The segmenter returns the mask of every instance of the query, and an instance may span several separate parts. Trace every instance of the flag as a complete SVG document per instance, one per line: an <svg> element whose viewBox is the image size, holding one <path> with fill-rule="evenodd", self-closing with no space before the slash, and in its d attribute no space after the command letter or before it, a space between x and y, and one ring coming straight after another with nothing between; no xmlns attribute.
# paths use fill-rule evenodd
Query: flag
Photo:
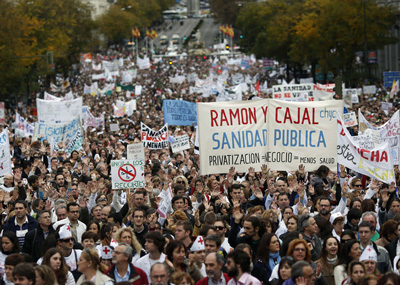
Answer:
<svg viewBox="0 0 400 285"><path fill-rule="evenodd" d="M255 87L254 89L257 91L257 96L261 97L260 96L260 84L258 79Z"/></svg>
<svg viewBox="0 0 400 285"><path fill-rule="evenodd" d="M394 97L399 91L399 81L397 81L393 80L392 88L390 92L390 98L394 98Z"/></svg>
<svg viewBox="0 0 400 285"><path fill-rule="evenodd" d="M219 25L219 31L222 32L224 31L224 27L221 25Z"/></svg>
<svg viewBox="0 0 400 285"><path fill-rule="evenodd" d="M136 26L135 28L132 28L132 36L136 38L139 38L141 35L139 30Z"/></svg>
<svg viewBox="0 0 400 285"><path fill-rule="evenodd" d="M234 36L234 31L232 26L230 26L229 29L229 35L232 39Z"/></svg>
<svg viewBox="0 0 400 285"><path fill-rule="evenodd" d="M158 37L158 35L154 29L153 29L151 33L151 38L154 39Z"/></svg>
<svg viewBox="0 0 400 285"><path fill-rule="evenodd" d="M152 36L152 35L148 29L146 29L146 37L147 37L151 38Z"/></svg>
<svg viewBox="0 0 400 285"><path fill-rule="evenodd" d="M226 24L224 27L223 25L223 31L226 36L228 33L229 28L228 27Z"/></svg>

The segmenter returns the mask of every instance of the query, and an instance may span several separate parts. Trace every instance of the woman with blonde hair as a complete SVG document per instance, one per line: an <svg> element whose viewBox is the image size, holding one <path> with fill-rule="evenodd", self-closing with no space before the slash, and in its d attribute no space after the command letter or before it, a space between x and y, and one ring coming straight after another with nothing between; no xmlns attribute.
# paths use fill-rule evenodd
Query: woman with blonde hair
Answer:
<svg viewBox="0 0 400 285"><path fill-rule="evenodd" d="M189 274L185 272L175 272L171 275L171 279L170 277L172 283L178 285L195 285L195 283L190 274Z"/></svg>
<svg viewBox="0 0 400 285"><path fill-rule="evenodd" d="M175 185L179 184L183 184L183 185L185 188L185 192L187 192L189 188L189 186L188 181L186 177L182 175L178 176L176 176L173 181Z"/></svg>
<svg viewBox="0 0 400 285"><path fill-rule="evenodd" d="M137 239L131 227L126 227L118 230L115 235L115 239L118 243L123 242L127 243L129 245L133 248L134 252L132 259L132 263L133 263L146 254L141 245Z"/></svg>
<svg viewBox="0 0 400 285"><path fill-rule="evenodd" d="M81 255L78 262L78 271L82 273L76 284L79 285L86 281L90 281L97 285L110 285L114 284L111 278L104 274L107 270L107 267L103 264L101 262L96 250L93 249L89 250L84 250Z"/></svg>
<svg viewBox="0 0 400 285"><path fill-rule="evenodd" d="M56 284L56 276L53 270L48 266L44 265L39 265L41 266L36 266L34 267L36 276L36 285L52 285Z"/></svg>

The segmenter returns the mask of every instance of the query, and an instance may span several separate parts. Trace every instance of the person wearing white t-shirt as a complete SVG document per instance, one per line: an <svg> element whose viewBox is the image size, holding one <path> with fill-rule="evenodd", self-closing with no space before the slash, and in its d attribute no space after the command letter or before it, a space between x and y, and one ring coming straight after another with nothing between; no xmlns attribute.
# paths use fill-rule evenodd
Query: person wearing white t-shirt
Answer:
<svg viewBox="0 0 400 285"><path fill-rule="evenodd" d="M71 228L69 225L65 225L60 228L59 233L56 234L57 242L57 247L62 253L65 259L65 261L70 270L74 274L75 282L79 278L81 274L77 270L78 266L78 262L82 251L80 250L73 249L74 243L74 239L72 235Z"/></svg>
<svg viewBox="0 0 400 285"><path fill-rule="evenodd" d="M157 263L161 263L165 261L165 255L163 252L165 244L165 239L160 232L156 231L146 233L145 238L145 249L148 253L135 262L135 266L143 270L146 274L150 281L150 270L153 265Z"/></svg>

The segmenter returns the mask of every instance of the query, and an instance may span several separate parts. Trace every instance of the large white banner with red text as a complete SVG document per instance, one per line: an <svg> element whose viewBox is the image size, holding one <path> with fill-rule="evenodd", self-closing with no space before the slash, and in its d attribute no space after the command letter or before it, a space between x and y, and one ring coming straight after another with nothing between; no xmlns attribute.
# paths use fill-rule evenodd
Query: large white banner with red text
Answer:
<svg viewBox="0 0 400 285"><path fill-rule="evenodd" d="M309 171L316 170L322 163L333 170L336 169L336 131L337 111L341 114L343 107L343 101L297 102L287 102L278 100L264 99L264 100L216 103L198 103L198 118L200 149L200 168L203 174L226 173L232 165L240 172L247 172L249 167L260 169L262 164L267 164L270 169L292 171L297 169L299 164L304 164Z"/></svg>
<svg viewBox="0 0 400 285"><path fill-rule="evenodd" d="M354 140L348 131L341 118L338 118L337 123L337 150L338 162L343 165L362 174L375 178L386 183L395 182L395 178L391 154L388 142L384 142L372 149L367 149L363 148L356 142Z"/></svg>
<svg viewBox="0 0 400 285"><path fill-rule="evenodd" d="M400 158L399 155L400 146L399 142L400 138L400 114L397 110L390 119L384 125L377 127L374 126L368 122L359 109L358 115L359 117L359 131L364 134L373 133L379 133L382 142L388 142L391 154L393 164L398 166Z"/></svg>

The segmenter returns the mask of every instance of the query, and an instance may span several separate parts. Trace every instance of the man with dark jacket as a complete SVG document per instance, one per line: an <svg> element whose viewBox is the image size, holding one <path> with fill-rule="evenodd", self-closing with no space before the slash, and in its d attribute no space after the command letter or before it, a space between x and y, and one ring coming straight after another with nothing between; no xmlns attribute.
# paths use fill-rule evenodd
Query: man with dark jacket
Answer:
<svg viewBox="0 0 400 285"><path fill-rule="evenodd" d="M51 216L50 211L46 210L42 210L44 211L39 212L37 218L39 226L35 229L28 232L25 237L28 242L25 242L23 247L22 252L29 254L32 256L34 263L41 257L41 250L42 244L47 237L48 236L55 233L55 230L51 226Z"/></svg>
<svg viewBox="0 0 400 285"><path fill-rule="evenodd" d="M112 254L112 261L113 265L106 274L116 283L126 281L133 285L149 284L146 273L142 270L132 265L131 261L133 256L133 250L131 246L125 243L120 243L114 250Z"/></svg>
<svg viewBox="0 0 400 285"><path fill-rule="evenodd" d="M231 232L230 230L228 241L231 246L234 247L238 244L242 243L246 243L250 245L253 252L257 252L257 249L261 239L261 237L265 231L265 226L263 226L259 218L251 216L246 219L243 224L244 232L244 236L238 237L237 236L240 230L239 225L241 219L242 219L243 215L242 211L237 211L233 213L231 225Z"/></svg>
<svg viewBox="0 0 400 285"><path fill-rule="evenodd" d="M10 218L8 222L5 224L3 232L10 231L15 233L20 243L21 247L23 247L25 242L25 237L28 232L37 228L38 224L36 220L31 216L27 214L28 208L28 203L25 201L20 200L16 201L14 209L16 214L15 216Z"/></svg>
<svg viewBox="0 0 400 285"><path fill-rule="evenodd" d="M390 260L394 260L394 258L398 255L400 255L400 241L399 243L400 237L400 222L398 222L396 226L396 230L395 233L397 234L397 238L393 239L394 240L384 247L388 252L390 256Z"/></svg>

